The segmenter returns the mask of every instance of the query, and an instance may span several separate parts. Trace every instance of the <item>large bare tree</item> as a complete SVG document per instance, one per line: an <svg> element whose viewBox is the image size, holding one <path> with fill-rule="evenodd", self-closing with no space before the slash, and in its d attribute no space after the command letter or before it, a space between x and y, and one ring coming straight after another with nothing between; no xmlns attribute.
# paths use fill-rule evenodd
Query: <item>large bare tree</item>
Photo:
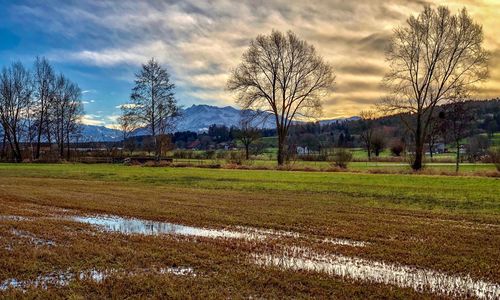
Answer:
<svg viewBox="0 0 500 300"><path fill-rule="evenodd" d="M80 119L83 114L83 105L81 99L81 90L78 85L72 82L62 74L59 74L54 81L53 92L50 101L50 107L48 111L50 118L50 123L52 126L52 131L58 146L60 159L64 158L66 148L66 158L70 159L70 149L71 135L72 135L78 132L79 128Z"/></svg>
<svg viewBox="0 0 500 300"><path fill-rule="evenodd" d="M160 141L160 137L164 135L174 127L176 118L180 115L180 109L174 96L174 91L175 85L171 82L169 72L153 58L143 65L141 69L136 75L135 85L130 96L130 104L123 106L125 109L124 113L132 117L137 125L147 126L155 142L156 154L158 157L162 151Z"/></svg>
<svg viewBox="0 0 500 300"><path fill-rule="evenodd" d="M306 119L318 116L322 111L321 99L332 90L335 78L331 66L318 54L313 46L298 38L291 30L285 34L277 31L272 31L271 35L260 35L251 41L249 49L243 54L242 61L233 71L227 85L228 90L237 94L237 103L244 109L249 109L258 112L271 112L275 119L278 137L278 164L283 165L285 158L286 141L289 128L293 121L302 118Z"/></svg>
<svg viewBox="0 0 500 300"><path fill-rule="evenodd" d="M20 162L22 159L21 145L23 132L27 129L25 122L27 121L32 102L31 100L32 88L31 76L28 70L19 62L13 64L8 68L3 68L0 77L0 119L3 129L5 137L9 144L13 157L16 162Z"/></svg>
<svg viewBox="0 0 500 300"><path fill-rule="evenodd" d="M487 64L489 54L483 47L483 35L482 26L475 22L467 12L465 8L454 16L447 7L440 6L434 9L428 6L417 16L409 17L405 25L395 29L387 55L387 59L390 64L390 69L385 78L384 82L392 94L381 102L381 108L387 113L401 113L403 121L413 135L415 150L415 157L411 167L416 171L422 168L424 148L424 143L426 139L434 110L437 105L451 101L452 95L456 89L470 90L479 82L487 78L488 72Z"/></svg>
<svg viewBox="0 0 500 300"><path fill-rule="evenodd" d="M50 102L50 98L53 94L53 90L55 77L54 71L47 59L38 57L35 60L33 73L34 93L36 121L36 147L34 155L35 159L40 158L40 150L42 139L44 132L47 132L49 115L48 117Z"/></svg>

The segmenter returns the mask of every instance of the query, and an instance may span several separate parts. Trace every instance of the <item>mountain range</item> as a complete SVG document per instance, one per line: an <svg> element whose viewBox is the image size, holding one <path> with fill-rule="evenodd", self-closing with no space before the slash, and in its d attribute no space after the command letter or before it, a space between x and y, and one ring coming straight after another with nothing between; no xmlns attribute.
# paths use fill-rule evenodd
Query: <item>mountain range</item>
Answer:
<svg viewBox="0 0 500 300"><path fill-rule="evenodd" d="M200 132L207 131L209 126L215 124L229 126L238 126L241 119L241 110L235 108L230 106L222 107L206 105L193 105L182 110L182 114L177 123L176 131L189 131ZM103 126L89 125L83 125L82 132L83 140L90 141L118 141L122 139L122 134L120 130L108 128ZM265 113L263 118L255 122L254 126L265 128L275 128L273 118L267 118ZM323 120L319 121L322 125L348 120L356 120L360 117L351 117L349 118L342 118ZM148 135L147 131L141 127L132 134L135 135Z"/></svg>

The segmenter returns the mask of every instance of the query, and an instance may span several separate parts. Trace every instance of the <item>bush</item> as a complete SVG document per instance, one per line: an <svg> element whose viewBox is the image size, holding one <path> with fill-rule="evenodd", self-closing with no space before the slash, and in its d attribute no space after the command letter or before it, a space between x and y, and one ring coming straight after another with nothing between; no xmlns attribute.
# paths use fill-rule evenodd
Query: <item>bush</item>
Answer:
<svg viewBox="0 0 500 300"><path fill-rule="evenodd" d="M400 141L396 141L391 144L390 149L392 155L397 157L401 156L401 154L404 150L404 146L402 142Z"/></svg>
<svg viewBox="0 0 500 300"><path fill-rule="evenodd" d="M327 159L327 155L323 154L305 154L299 156L300 160L305 161L326 161Z"/></svg>
<svg viewBox="0 0 500 300"><path fill-rule="evenodd" d="M500 173L500 147L496 147L491 149L488 151L488 159L490 162L495 164L497 171L499 171Z"/></svg>
<svg viewBox="0 0 500 300"><path fill-rule="evenodd" d="M214 159L216 155L216 151L214 150L207 150L205 153L206 160L207 159Z"/></svg>
<svg viewBox="0 0 500 300"><path fill-rule="evenodd" d="M334 166L344 169L346 169L349 162L351 162L353 157L352 153L348 150L344 149L341 148L334 151L334 153L332 157L332 159Z"/></svg>
<svg viewBox="0 0 500 300"><path fill-rule="evenodd" d="M226 159L227 163L232 164L241 165L245 159L246 158L245 153L244 153L240 151L228 151L226 154Z"/></svg>

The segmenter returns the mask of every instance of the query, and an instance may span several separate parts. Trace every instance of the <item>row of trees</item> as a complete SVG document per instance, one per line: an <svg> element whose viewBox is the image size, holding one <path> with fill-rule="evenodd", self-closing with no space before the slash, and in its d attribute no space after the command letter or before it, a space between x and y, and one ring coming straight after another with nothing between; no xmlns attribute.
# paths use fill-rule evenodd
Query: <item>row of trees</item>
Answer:
<svg viewBox="0 0 500 300"><path fill-rule="evenodd" d="M379 104L379 111L385 114L399 114L411 136L416 151L412 166L417 171L423 167L424 146L432 129L436 114L436 107L444 103L462 102L477 83L487 79L489 54L483 47L483 28L471 18L465 9L454 16L447 7L440 6L436 10L427 5L421 14L407 18L406 24L395 29L386 55L390 70L383 81L390 94ZM241 64L235 68L227 84L228 90L236 94L237 101L243 109L258 112L271 112L275 119L278 137L278 165L283 164L289 128L296 119L316 117L321 113L321 98L325 96L332 90L335 78L331 66L318 55L314 47L299 38L291 32L285 34L275 31L268 35L260 35L250 43L250 47L243 55ZM368 130L363 138L367 141L368 148L372 146L375 132ZM365 119L374 119L371 115Z"/></svg>
<svg viewBox="0 0 500 300"><path fill-rule="evenodd" d="M0 119L3 136L2 149L3 156L9 148L13 159L18 162L23 158L23 145L27 145L32 159L40 159L42 146L46 143L50 149L53 144L57 146L57 153L60 158L69 157L70 142L73 135L79 131L79 122L83 113L83 105L81 99L81 89L74 83L62 74L57 74L47 59L37 57L31 70L27 68L20 62L14 63L10 66L3 68L0 75Z"/></svg>
<svg viewBox="0 0 500 300"><path fill-rule="evenodd" d="M471 18L465 9L454 15L444 6L434 9L427 5L421 14L408 18L405 25L395 28L387 53L389 71L384 79L385 86L391 94L378 104L378 113L399 115L413 143L414 154L413 169L418 170L423 167L424 146L432 137L434 132L443 122L444 115L439 116L438 106L448 103L457 103L453 108L464 109L460 104L465 101L477 83L487 79L489 54L483 47L483 28ZM322 99L332 91L335 79L332 66L323 60L314 47L291 32L283 33L274 30L270 35L260 35L251 42L247 51L243 54L242 61L233 71L227 83L227 89L236 95L238 104L248 113L242 124L250 124L263 116L273 116L278 138L278 164L282 165L286 159L290 129L296 120L318 117L322 111ZM174 86L166 69L161 66L152 58L137 74L129 103L123 106L123 114L120 123L125 135L138 126L147 128L158 145L156 153L161 153L160 137L166 135L168 130L172 129L181 112L174 96ZM373 151L376 155L384 146L383 132L375 131L370 124L375 118L374 112L364 112L363 117L366 127L361 136L370 156ZM464 134L465 112L447 112L446 127L457 142ZM242 138L243 145L255 138L249 126L242 126L242 132L249 132L252 139Z"/></svg>

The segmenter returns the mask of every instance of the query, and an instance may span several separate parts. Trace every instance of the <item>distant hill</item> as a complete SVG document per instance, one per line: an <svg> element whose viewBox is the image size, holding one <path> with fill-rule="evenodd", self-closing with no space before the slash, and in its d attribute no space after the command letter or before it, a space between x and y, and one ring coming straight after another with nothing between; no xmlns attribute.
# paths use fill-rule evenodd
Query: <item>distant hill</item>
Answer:
<svg viewBox="0 0 500 300"><path fill-rule="evenodd" d="M87 141L91 142L95 142L99 141L100 142L104 141L108 142L113 141L120 141L122 138L122 133L120 130L112 129L103 126L87 125L82 125L82 133L81 131L82 136L81 141L83 142Z"/></svg>
<svg viewBox="0 0 500 300"><path fill-rule="evenodd" d="M224 125L228 127L235 126L239 126L241 118L241 110L235 108L230 106L221 107L208 105L193 105L182 110L182 114L177 123L176 131L187 131L200 132L207 131L209 126L214 124L219 125ZM84 141L121 141L122 135L120 130L112 129L103 126L87 125L83 125L82 136ZM272 115L264 113L262 117L254 122L254 126L262 128L275 128L274 118L269 117ZM352 117L348 118L340 118L323 120L319 121L322 125L335 123L343 121L351 121L358 120L360 117ZM133 135L138 136L150 134L146 129L140 128L135 131Z"/></svg>
<svg viewBox="0 0 500 300"><path fill-rule="evenodd" d="M207 131L209 126L214 124L219 125L224 125L228 127L235 126L239 126L241 118L241 110L235 108L230 106L221 107L206 105L193 105L183 110L182 116L178 121L176 130L179 131L195 131L193 132ZM263 128L274 128L275 126L272 119L268 118L267 120L261 119L253 125Z"/></svg>

